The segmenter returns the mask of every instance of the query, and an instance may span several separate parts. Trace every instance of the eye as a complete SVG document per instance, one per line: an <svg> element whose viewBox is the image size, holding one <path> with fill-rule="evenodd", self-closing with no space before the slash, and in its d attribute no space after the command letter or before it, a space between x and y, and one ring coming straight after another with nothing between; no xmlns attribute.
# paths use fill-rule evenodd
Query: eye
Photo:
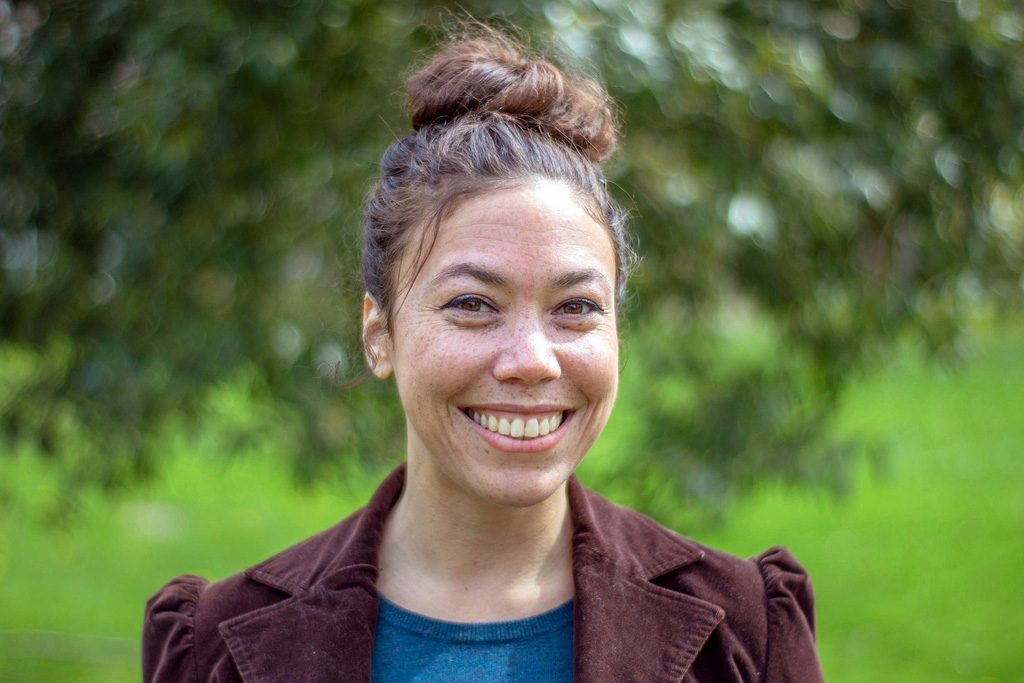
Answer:
<svg viewBox="0 0 1024 683"><path fill-rule="evenodd" d="M494 307L479 296L471 295L462 295L450 301L442 307L445 309L472 313L487 313L495 311Z"/></svg>
<svg viewBox="0 0 1024 683"><path fill-rule="evenodd" d="M578 298L564 302L558 309L559 312L570 315L578 316L587 315L596 312L603 312L603 309L594 302L588 299Z"/></svg>

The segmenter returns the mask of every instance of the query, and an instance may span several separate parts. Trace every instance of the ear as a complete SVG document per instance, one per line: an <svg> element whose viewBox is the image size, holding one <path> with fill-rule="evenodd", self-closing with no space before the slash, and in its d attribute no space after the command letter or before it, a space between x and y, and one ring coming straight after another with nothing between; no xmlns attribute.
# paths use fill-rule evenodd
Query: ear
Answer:
<svg viewBox="0 0 1024 683"><path fill-rule="evenodd" d="M374 375L381 379L389 377L393 370L391 355L391 342L384 314L378 303L370 294L366 293L363 300L362 331L362 337L365 356L368 364Z"/></svg>

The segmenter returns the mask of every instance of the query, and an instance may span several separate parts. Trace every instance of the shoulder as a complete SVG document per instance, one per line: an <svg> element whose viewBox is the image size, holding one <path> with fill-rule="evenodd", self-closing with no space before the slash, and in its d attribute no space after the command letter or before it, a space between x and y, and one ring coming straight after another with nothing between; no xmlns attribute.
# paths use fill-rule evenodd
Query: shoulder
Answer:
<svg viewBox="0 0 1024 683"><path fill-rule="evenodd" d="M707 643L701 657L694 664L695 671L717 672L723 660L758 674L763 682L788 681L803 683L820 683L823 679L816 644L813 591L807 572L787 548L775 545L748 560L704 546L704 556L690 567L664 577L665 586L689 593L718 605L724 611L724 618Z"/></svg>
<svg viewBox="0 0 1024 683"><path fill-rule="evenodd" d="M694 670L718 681L720 663L725 662L765 681L821 681L814 636L814 599L809 577L803 567L787 549L776 546L748 559L715 549L673 531L636 511L616 505L590 491L585 491L586 504L602 546L609 553L657 586L694 597L718 607L724 615L694 663Z"/></svg>
<svg viewBox="0 0 1024 683"><path fill-rule="evenodd" d="M636 567L637 573L648 573L652 579L671 581L671 575L685 575L701 593L712 596L722 593L722 598L764 601L768 594L775 597L786 595L803 598L811 595L806 571L787 549L780 546L772 547L748 560L703 544L666 527L638 511L615 504L591 490L582 488L582 501L586 504L586 520L600 538L600 546L621 561L625 560Z"/></svg>
<svg viewBox="0 0 1024 683"><path fill-rule="evenodd" d="M149 599L146 605L142 638L142 657L143 679L147 681L182 681L195 679L195 662L194 645L197 639L195 631L195 615L200 596L209 583L204 579L193 575L184 575L171 580Z"/></svg>
<svg viewBox="0 0 1024 683"><path fill-rule="evenodd" d="M143 681L194 681L198 672L217 672L227 680L233 680L234 672L219 630L221 624L234 618L275 604L306 592L336 563L339 552L350 541L364 511L360 510L336 525L309 538L245 570L215 582L193 575L179 576L166 583L146 603L142 639Z"/></svg>
<svg viewBox="0 0 1024 683"><path fill-rule="evenodd" d="M143 674L146 682L209 679L224 681L240 680L221 631L257 611L262 612L291 599L298 601L348 576L375 574L378 548L386 515L403 489L404 467L398 467L385 479L366 505L337 524L239 573L213 583L196 576L181 576L166 584L147 603L143 631Z"/></svg>
<svg viewBox="0 0 1024 683"><path fill-rule="evenodd" d="M767 582L778 583L783 580L778 571L784 568L803 573L798 563L783 548L772 548L749 560L710 547L670 529L635 510L620 506L587 489L586 498L596 527L601 537L601 546L619 562L626 562L635 567L635 572L662 586L678 589L721 606L727 614L747 611L764 604Z"/></svg>

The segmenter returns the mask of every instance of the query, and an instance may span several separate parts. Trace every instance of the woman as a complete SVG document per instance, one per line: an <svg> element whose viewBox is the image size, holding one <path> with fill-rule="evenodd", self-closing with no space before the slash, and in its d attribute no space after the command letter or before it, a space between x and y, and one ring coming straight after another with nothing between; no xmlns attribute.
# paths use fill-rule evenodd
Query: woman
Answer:
<svg viewBox="0 0 1024 683"><path fill-rule="evenodd" d="M813 637L812 596L805 573L784 550L773 549L748 562L701 546L584 489L572 473L607 422L616 395L618 363L616 317L631 259L620 210L608 195L599 165L615 147L614 125L605 94L594 82L571 79L547 62L526 59L509 39L487 32L446 45L408 84L413 133L391 145L382 159L382 177L368 201L364 226L364 343L370 368L379 379L394 376L406 417L407 461L383 483L366 507L334 527L240 574L212 584L192 575L175 579L149 600L144 631L143 677L148 681L821 681Z"/></svg>

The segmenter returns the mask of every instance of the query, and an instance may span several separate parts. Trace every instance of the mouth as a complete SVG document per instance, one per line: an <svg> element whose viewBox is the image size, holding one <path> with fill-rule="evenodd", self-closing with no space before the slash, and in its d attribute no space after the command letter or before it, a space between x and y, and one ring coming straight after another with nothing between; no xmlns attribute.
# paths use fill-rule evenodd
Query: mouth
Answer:
<svg viewBox="0 0 1024 683"><path fill-rule="evenodd" d="M483 429L491 433L523 441L532 441L555 433L571 416L574 411L569 410L557 411L548 411L530 414L511 413L466 407L462 409L464 414L479 425Z"/></svg>

